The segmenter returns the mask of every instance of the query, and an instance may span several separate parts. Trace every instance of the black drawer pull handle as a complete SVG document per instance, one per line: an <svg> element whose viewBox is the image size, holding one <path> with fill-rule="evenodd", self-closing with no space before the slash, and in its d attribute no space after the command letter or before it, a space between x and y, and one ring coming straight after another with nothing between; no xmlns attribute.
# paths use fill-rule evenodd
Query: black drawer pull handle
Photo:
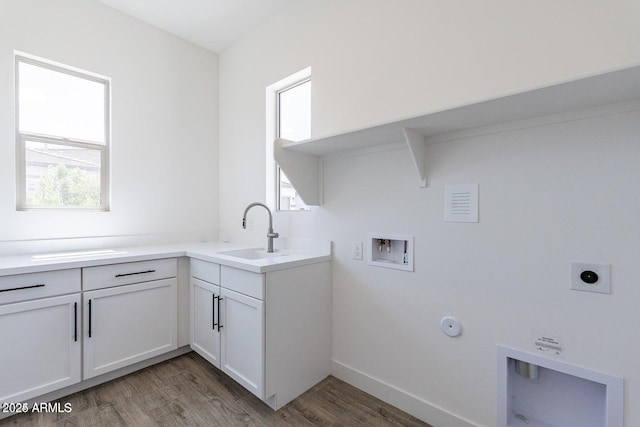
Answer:
<svg viewBox="0 0 640 427"><path fill-rule="evenodd" d="M116 278L129 276L141 274L145 274L152 273L156 272L155 268L154 270L150 270L137 272L130 273L120 274L115 275Z"/></svg>
<svg viewBox="0 0 640 427"><path fill-rule="evenodd" d="M88 335L90 339L92 336L92 306L91 299L89 299L88 304L89 312L88 319L89 323L88 328Z"/></svg>
<svg viewBox="0 0 640 427"><path fill-rule="evenodd" d="M218 296L217 304L218 312L218 318L217 329L219 332L222 327L223 329L223 325L221 323L221 317L220 302L224 299L220 296Z"/></svg>
<svg viewBox="0 0 640 427"><path fill-rule="evenodd" d="M34 288L44 287L46 285L44 284L35 284L37 285L33 285L27 286L14 288L4 289L0 289L0 292L4 292L22 290Z"/></svg>
<svg viewBox="0 0 640 427"><path fill-rule="evenodd" d="M74 342L77 342L77 302L74 302Z"/></svg>
<svg viewBox="0 0 640 427"><path fill-rule="evenodd" d="M215 330L218 324L215 320L216 305L216 301L218 297L214 294L212 294L212 320L213 318L212 325L212 329Z"/></svg>

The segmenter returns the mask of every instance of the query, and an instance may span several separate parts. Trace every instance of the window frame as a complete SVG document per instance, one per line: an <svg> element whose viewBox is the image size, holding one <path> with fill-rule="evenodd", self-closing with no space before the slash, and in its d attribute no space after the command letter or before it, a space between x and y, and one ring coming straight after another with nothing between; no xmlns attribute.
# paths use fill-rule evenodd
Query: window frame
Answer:
<svg viewBox="0 0 640 427"><path fill-rule="evenodd" d="M111 80L107 77L23 53L15 52L14 57L15 119L16 153L16 210L20 211L39 210L78 211L110 211L110 160L111 126ZM19 66L24 63L98 83L104 85L104 143L100 142L70 138L60 135L51 135L20 131L20 81ZM86 206L31 205L27 204L27 184L26 145L27 141L46 143L77 148L84 148L99 151L100 155L100 205Z"/></svg>
<svg viewBox="0 0 640 427"><path fill-rule="evenodd" d="M280 202L280 193L281 189L280 174L280 167L273 157L273 144L275 139L280 137L280 94L299 85L312 81L311 67L308 67L267 87L266 94L266 108L267 120L266 137L267 141L266 148L267 152L266 159L267 174L266 179L266 185L267 203L275 212L310 212L311 206L305 205L304 209L281 209Z"/></svg>

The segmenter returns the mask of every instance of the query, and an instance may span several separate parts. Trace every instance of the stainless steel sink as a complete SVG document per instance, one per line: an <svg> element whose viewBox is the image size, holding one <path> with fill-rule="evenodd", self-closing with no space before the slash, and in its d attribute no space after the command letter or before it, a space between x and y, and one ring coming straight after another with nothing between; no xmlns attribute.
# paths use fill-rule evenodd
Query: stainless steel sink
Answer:
<svg viewBox="0 0 640 427"><path fill-rule="evenodd" d="M276 250L273 252L268 252L264 249L260 248L253 248L249 249L245 249L225 251L219 252L220 255L223 255L253 260L260 259L265 259L288 255L288 253Z"/></svg>

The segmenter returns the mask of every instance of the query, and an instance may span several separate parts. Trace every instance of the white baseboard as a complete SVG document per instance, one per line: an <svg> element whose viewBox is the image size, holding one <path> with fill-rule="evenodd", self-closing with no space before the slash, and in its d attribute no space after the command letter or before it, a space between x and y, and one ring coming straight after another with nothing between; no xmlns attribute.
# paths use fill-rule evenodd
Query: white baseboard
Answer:
<svg viewBox="0 0 640 427"><path fill-rule="evenodd" d="M454 414L404 390L384 382L352 367L332 359L332 375L339 379L348 383L368 393L377 398L394 406L435 427L477 427L477 425Z"/></svg>

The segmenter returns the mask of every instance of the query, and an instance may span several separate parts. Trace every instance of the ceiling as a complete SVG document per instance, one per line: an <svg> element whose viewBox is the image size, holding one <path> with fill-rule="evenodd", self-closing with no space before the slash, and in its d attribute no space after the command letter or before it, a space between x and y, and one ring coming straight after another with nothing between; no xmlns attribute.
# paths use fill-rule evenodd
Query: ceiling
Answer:
<svg viewBox="0 0 640 427"><path fill-rule="evenodd" d="M125 13L214 52L219 52L257 26L262 21L292 0L98 0L99 2Z"/></svg>

